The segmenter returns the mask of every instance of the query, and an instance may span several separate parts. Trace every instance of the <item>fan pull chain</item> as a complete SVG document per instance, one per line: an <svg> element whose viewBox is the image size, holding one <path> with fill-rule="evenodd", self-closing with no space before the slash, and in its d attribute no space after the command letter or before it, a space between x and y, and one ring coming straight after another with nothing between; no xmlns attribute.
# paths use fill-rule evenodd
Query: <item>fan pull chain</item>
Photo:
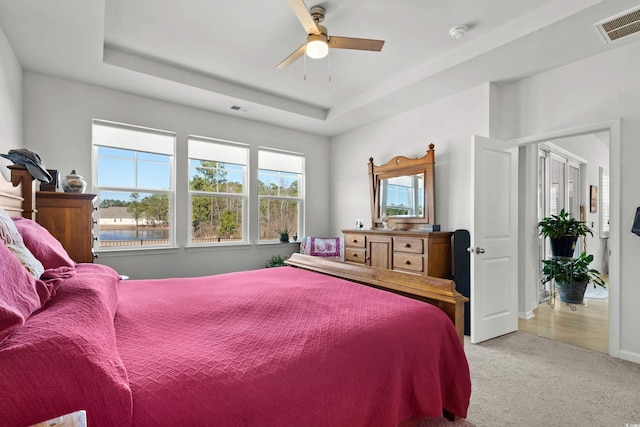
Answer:
<svg viewBox="0 0 640 427"><path fill-rule="evenodd" d="M328 77L328 81L331 82L331 55L330 50L327 56L328 56L328 64L329 70Z"/></svg>
<svg viewBox="0 0 640 427"><path fill-rule="evenodd" d="M306 52L303 56L304 65L303 74L304 81L308 80L307 79L306 77L307 61L306 56L307 58Z"/></svg>

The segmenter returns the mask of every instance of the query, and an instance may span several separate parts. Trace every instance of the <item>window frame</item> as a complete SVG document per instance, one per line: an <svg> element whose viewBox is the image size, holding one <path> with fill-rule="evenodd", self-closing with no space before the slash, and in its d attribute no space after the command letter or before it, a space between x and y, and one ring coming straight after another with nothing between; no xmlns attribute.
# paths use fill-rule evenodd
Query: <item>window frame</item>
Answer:
<svg viewBox="0 0 640 427"><path fill-rule="evenodd" d="M258 163L256 169L256 179L259 181L261 171L281 172L290 173L294 173L298 174L298 197L284 196L263 195L257 194L258 204L257 216L256 220L258 233L257 240L259 244L279 243L278 238L268 239L263 239L260 232L261 226L261 213L260 209L262 200L278 200L297 201L298 205L297 220L297 232L298 240L305 235L305 188L306 166L306 158L304 153L283 150L260 146L258 149ZM263 151L272 153L299 157L301 162L301 172L294 172L281 169L264 168L260 168L260 155ZM258 192L260 186L256 185L256 194Z"/></svg>
<svg viewBox="0 0 640 427"><path fill-rule="evenodd" d="M95 226L94 233L97 237L94 243L96 252L145 251L163 249L176 249L176 231L177 227L176 220L176 146L177 136L175 132L122 123L99 119L93 119L91 140L92 148L92 185L97 198L98 217ZM100 214L99 207L101 202L100 193L105 191L118 192L159 194L168 196L168 244L155 244L132 246L101 246L100 233ZM99 185L98 180L99 173L98 168L99 160L98 147L105 147L125 150L137 153L159 154L169 156L169 189L164 189L107 185ZM126 148L116 145L109 145L95 142L94 125L116 128L164 136L171 138L170 150L167 150L170 154L158 150L154 152L147 149ZM136 167L135 174L139 173ZM134 164L138 164L137 158Z"/></svg>
<svg viewBox="0 0 640 427"><path fill-rule="evenodd" d="M220 139L193 135L189 135L187 139L187 199L188 209L187 240L186 247L207 247L230 246L247 245L250 241L249 235L250 229L249 207L250 203L249 197L250 191L249 176L250 164L250 147L248 144ZM242 239L237 241L223 242L193 242L193 195L197 196L238 198L242 200L242 222L241 227ZM196 190L191 190L191 160L210 161L221 163L244 166L242 187L244 192L238 193L212 192ZM195 141L227 146L244 149L245 153L245 165L221 160L201 159L196 157L192 157L189 153L189 142Z"/></svg>

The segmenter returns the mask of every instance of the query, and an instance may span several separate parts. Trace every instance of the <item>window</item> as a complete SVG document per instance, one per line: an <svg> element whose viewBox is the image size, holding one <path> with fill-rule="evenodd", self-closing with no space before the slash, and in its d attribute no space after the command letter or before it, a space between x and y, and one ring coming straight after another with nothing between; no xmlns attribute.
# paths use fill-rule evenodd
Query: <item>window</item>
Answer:
<svg viewBox="0 0 640 427"><path fill-rule="evenodd" d="M247 227L245 218L247 217L247 168L249 149L246 145L196 137L190 137L188 143L189 169L189 188L191 223L191 244L208 244L242 242L247 242Z"/></svg>
<svg viewBox="0 0 640 427"><path fill-rule="evenodd" d="M565 169L566 159L562 158L559 156L551 154L551 168L550 172L551 174L550 181L551 185L550 190L550 214L555 215L559 214L562 209L565 209L565 192L567 187L565 177ZM575 212L570 212L571 216L574 217Z"/></svg>
<svg viewBox="0 0 640 427"><path fill-rule="evenodd" d="M580 165L570 160L568 163L568 207L567 209L573 218L580 218L580 207L581 203L580 192Z"/></svg>
<svg viewBox="0 0 640 427"><path fill-rule="evenodd" d="M258 155L258 188L259 210L259 241L278 240L278 231L287 230L291 236L303 235L304 176L304 156L300 154L280 151L260 147Z"/></svg>
<svg viewBox="0 0 640 427"><path fill-rule="evenodd" d="M603 238L609 237L610 227L609 221L610 223L609 189L610 189L608 169L599 166L600 197L599 200L600 204L599 215L600 233L600 237Z"/></svg>
<svg viewBox="0 0 640 427"><path fill-rule="evenodd" d="M94 188L98 196L99 206L99 226L98 244L100 249L127 249L145 247L165 247L174 245L174 167L173 163L175 142L175 133L103 121L94 120L92 126L92 135L94 170Z"/></svg>
<svg viewBox="0 0 640 427"><path fill-rule="evenodd" d="M584 197L581 197L581 170L582 164L576 159L570 158L571 154L554 146L549 148L545 145L538 150L538 220L551 215L558 215L563 208L573 218L580 219L580 207L584 202ZM549 258L550 251L549 240L539 235L539 257L540 263L544 260ZM539 283L539 302L548 299L551 294L550 283ZM582 250L582 242L578 241L576 250L579 254Z"/></svg>

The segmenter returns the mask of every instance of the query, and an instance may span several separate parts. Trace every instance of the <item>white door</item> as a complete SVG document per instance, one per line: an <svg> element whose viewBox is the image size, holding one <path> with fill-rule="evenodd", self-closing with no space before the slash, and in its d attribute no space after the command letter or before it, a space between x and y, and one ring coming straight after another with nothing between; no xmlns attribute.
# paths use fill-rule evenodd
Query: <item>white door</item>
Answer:
<svg viewBox="0 0 640 427"><path fill-rule="evenodd" d="M518 148L501 141L473 135L472 140L472 190L471 199L472 213L470 234L472 243L469 249L471 253L471 342L476 343L518 330L518 279L517 214L518 202L517 197L518 177L517 170Z"/></svg>

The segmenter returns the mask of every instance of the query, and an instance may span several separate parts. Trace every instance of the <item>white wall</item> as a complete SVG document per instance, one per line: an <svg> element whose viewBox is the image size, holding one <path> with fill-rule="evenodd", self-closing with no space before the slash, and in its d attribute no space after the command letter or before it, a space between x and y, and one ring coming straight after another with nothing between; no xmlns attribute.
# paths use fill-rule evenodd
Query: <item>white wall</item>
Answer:
<svg viewBox="0 0 640 427"><path fill-rule="evenodd" d="M486 84L381 121L351 131L332 138L331 143L331 192L332 196L331 229L334 236L341 236L340 229L355 227L355 218L365 219L365 228L371 227L371 218L368 170L367 163L372 156L376 165L382 164L399 155L412 158L424 156L430 143L435 144L436 221L445 230L468 229L470 225L470 143L472 134L488 136L490 85Z"/></svg>
<svg viewBox="0 0 640 427"><path fill-rule="evenodd" d="M329 143L328 138L271 125L197 109L27 71L24 75L24 132L25 146L39 152L47 168L59 170L62 176L75 169L86 178L91 178L91 119L102 119L176 132L177 136L176 164L177 168L176 187L186 189L188 185L186 140L189 134L242 142L250 145L252 162L256 163L258 145L305 153L306 157L306 235L326 235L329 230L329 180L327 173L329 158ZM264 267L271 255L286 255L298 249L296 244L255 244L223 249L185 249L189 221L186 191L177 191L177 250L128 251L118 255L102 252L97 261L111 266L121 273L136 278L195 276ZM257 195L250 197L250 237L254 243L257 239ZM93 191L90 185L86 192Z"/></svg>
<svg viewBox="0 0 640 427"><path fill-rule="evenodd" d="M8 41L1 27L0 30L0 153L7 153L9 149L22 147L22 69L11 46ZM1 174L7 179L10 177L9 170L5 167L13 163L3 158L0 158L0 166Z"/></svg>
<svg viewBox="0 0 640 427"><path fill-rule="evenodd" d="M619 283L611 283L611 287L617 287L620 297L620 357L640 363L640 312L637 308L640 297L640 264L637 259L640 252L640 238L629 232L636 209L640 204L640 192L636 189L640 178L640 169L637 161L640 157L640 145L638 141L640 134L640 63L640 43L633 43L572 64L512 83L502 88L502 99L504 107L516 111L517 123L511 138L519 138L550 133L621 118L620 153L612 162L620 161L620 171L610 170L612 190L619 185L618 201L612 199L613 209L620 208L620 224L611 223L612 230L617 227L620 231L619 241L620 249L614 248L620 260L620 272ZM616 171L620 173L620 183L614 180Z"/></svg>

